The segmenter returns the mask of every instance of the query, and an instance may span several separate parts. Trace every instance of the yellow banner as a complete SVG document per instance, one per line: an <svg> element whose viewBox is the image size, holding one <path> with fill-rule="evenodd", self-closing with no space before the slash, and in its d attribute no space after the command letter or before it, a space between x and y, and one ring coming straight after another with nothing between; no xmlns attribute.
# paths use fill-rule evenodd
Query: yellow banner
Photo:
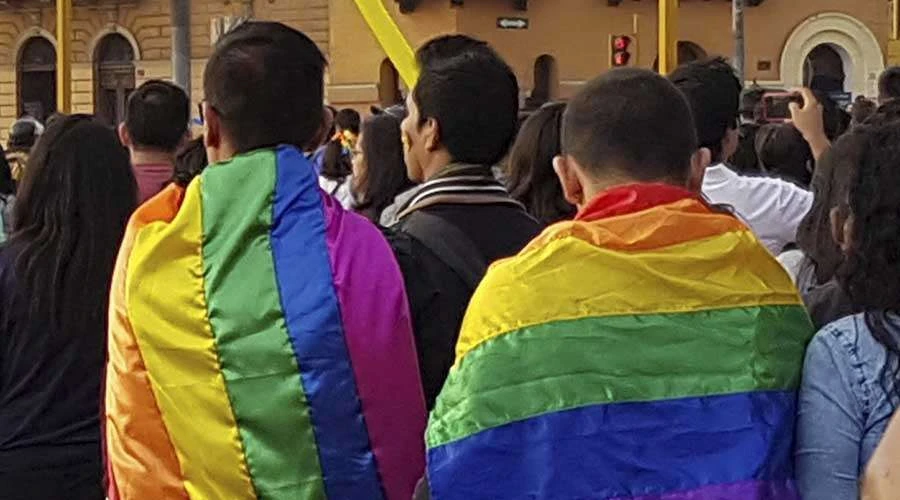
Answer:
<svg viewBox="0 0 900 500"><path fill-rule="evenodd" d="M381 0L355 0L357 7L374 35L403 80L411 90L416 83L419 73L414 51L385 7Z"/></svg>

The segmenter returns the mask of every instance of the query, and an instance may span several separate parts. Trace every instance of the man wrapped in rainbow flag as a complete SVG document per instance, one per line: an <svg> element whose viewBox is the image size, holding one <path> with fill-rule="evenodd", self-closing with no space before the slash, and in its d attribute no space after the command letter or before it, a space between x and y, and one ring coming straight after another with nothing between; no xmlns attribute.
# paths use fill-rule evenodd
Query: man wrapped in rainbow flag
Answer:
<svg viewBox="0 0 900 500"><path fill-rule="evenodd" d="M432 413L427 432L428 474L432 499L547 499L784 500L798 498L793 479L792 454L796 394L804 349L814 330L788 275L748 228L724 208L709 206L698 194L710 151L699 149L688 104L668 80L647 70L616 70L588 84L569 105L563 124L563 155L554 162L567 199L581 209L575 221L553 225L517 256L494 264L472 299L458 343L456 363Z"/></svg>
<svg viewBox="0 0 900 500"><path fill-rule="evenodd" d="M106 395L106 444L111 499L408 499L424 470L425 410L403 280L390 248L377 229L359 216L346 212L319 188L315 171L298 146L312 139L322 120L324 57L308 37L281 24L250 22L221 39L204 73L206 144L211 165L185 189L171 186L139 209L130 222L115 273L112 293Z"/></svg>

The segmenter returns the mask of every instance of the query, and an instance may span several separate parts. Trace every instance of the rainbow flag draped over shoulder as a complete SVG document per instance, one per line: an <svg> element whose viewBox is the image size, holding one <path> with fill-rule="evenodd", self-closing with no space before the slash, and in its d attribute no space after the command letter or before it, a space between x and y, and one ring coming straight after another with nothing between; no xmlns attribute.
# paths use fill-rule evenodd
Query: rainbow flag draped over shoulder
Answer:
<svg viewBox="0 0 900 500"><path fill-rule="evenodd" d="M574 221L552 226L519 255L493 265L471 301L458 343L456 363L432 413L427 432L428 473L434 499L553 499L778 500L799 498L793 484L792 450L796 394L804 351L814 329L788 276L760 242L733 215L718 213L683 189L660 185L633 185L606 191Z"/></svg>
<svg viewBox="0 0 900 500"><path fill-rule="evenodd" d="M172 186L138 210L128 228L113 281L106 401L106 444L113 499L408 499L424 469L425 411L403 281L392 252L378 230L358 216L345 212L332 198L321 192L311 164L293 147L249 153L210 167L185 190Z"/></svg>

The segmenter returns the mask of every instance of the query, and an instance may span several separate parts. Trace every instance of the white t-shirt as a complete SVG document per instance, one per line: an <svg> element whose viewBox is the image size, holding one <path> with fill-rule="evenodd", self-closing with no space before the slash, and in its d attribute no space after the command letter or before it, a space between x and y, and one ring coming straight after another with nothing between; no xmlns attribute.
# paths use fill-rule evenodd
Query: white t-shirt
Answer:
<svg viewBox="0 0 900 500"><path fill-rule="evenodd" d="M775 255L779 255L787 245L795 242L799 225L812 206L813 194L789 182L774 178L741 176L723 164L708 167L705 173L703 184L703 193L711 203L731 206L738 216L749 226L768 249Z"/></svg>
<svg viewBox="0 0 900 500"><path fill-rule="evenodd" d="M353 194L351 190L352 178L350 177L345 178L343 182L339 184L337 181L326 178L320 175L319 178L319 182L320 188L328 194L333 196L345 209L352 209L354 201Z"/></svg>

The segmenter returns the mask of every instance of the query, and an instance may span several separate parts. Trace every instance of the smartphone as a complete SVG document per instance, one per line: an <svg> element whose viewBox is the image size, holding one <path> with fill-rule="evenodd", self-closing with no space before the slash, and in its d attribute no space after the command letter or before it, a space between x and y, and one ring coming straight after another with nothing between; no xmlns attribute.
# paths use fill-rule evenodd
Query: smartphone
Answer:
<svg viewBox="0 0 900 500"><path fill-rule="evenodd" d="M790 103L793 102L803 105L803 97L798 93L781 92L777 93L767 93L763 95L763 104L762 108L764 121L771 123L779 123L787 121L791 118L790 107Z"/></svg>

